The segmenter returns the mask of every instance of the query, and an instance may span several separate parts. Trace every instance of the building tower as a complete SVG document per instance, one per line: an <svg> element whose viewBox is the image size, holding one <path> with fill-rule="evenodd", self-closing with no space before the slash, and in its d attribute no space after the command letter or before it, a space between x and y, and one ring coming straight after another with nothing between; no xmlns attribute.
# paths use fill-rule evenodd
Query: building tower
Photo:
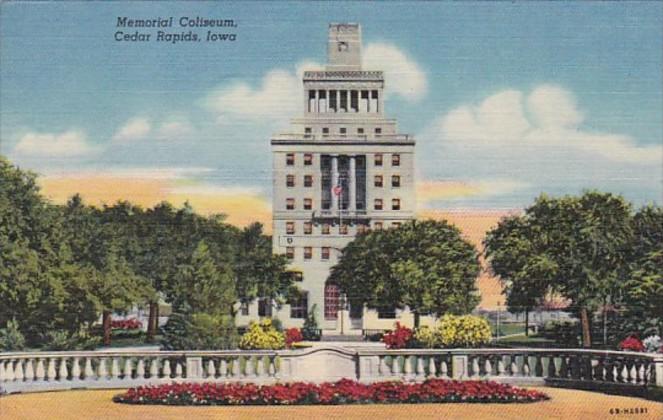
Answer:
<svg viewBox="0 0 663 420"><path fill-rule="evenodd" d="M382 71L361 68L361 30L359 24L330 24L328 38L328 62L325 71L305 71L303 78L304 95L303 116L291 120L291 133L275 135L271 140L273 163L273 249L275 253L287 254L300 288L308 293L302 300L285 305L276 313L270 314L282 320L285 326L301 326L309 309L316 304L316 317L325 334L351 334L361 332L361 328L381 328L378 318L384 318L387 328L393 327L393 314L344 307L342 291L335 285L326 282L330 269L338 260L342 248L358 234L369 229L386 229L395 227L415 217L414 170L414 139L410 136L397 133L396 121L384 116L384 79ZM268 316L270 310L266 302L260 302L255 315Z"/></svg>

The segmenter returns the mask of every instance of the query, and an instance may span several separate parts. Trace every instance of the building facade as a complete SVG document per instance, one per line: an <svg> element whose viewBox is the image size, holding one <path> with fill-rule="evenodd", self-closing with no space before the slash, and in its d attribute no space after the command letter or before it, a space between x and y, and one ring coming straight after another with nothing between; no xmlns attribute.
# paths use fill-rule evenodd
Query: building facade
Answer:
<svg viewBox="0 0 663 420"><path fill-rule="evenodd" d="M337 262L343 247L362 231L393 228L415 217L414 159L415 141L412 136L398 133L396 121L386 117L384 106L384 76L380 69L363 69L361 63L361 30L359 24L330 24L328 40L328 62L324 71L306 71L303 76L304 97L302 115L292 119L289 132L276 135L271 139L273 163L273 252L288 256L299 288L306 292L303 299L276 308L264 301L244 309L244 316L248 319L264 316L278 317L286 327L302 325L308 312L315 306L317 320L324 333L354 334L370 328L392 328L395 318L406 315L345 307L342 290L326 281L331 268Z"/></svg>

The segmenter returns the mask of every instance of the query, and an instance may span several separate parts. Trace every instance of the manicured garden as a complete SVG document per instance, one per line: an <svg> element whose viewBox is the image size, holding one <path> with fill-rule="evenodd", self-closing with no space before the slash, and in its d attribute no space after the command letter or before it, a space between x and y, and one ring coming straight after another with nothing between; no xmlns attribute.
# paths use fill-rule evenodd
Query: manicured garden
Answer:
<svg viewBox="0 0 663 420"><path fill-rule="evenodd" d="M317 384L299 382L258 386L254 384L228 383L178 383L132 388L125 392L114 397L114 402L132 404L194 405L301 405L322 404L327 405L350 404L369 404L373 403L388 404L421 403L523 403L540 401L550 399L544 392L524 389L489 381L457 381L438 379L430 379L420 383L407 383L395 381L366 384L346 379L337 382Z"/></svg>

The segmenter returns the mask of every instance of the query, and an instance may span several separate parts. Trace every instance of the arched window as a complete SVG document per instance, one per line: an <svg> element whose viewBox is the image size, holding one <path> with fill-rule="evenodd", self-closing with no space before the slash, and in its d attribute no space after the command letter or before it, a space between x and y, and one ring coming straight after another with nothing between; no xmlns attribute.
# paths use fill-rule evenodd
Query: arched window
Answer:
<svg viewBox="0 0 663 420"><path fill-rule="evenodd" d="M340 289L336 284L326 283L324 291L324 309L325 319L330 320L337 320L337 313L339 309Z"/></svg>

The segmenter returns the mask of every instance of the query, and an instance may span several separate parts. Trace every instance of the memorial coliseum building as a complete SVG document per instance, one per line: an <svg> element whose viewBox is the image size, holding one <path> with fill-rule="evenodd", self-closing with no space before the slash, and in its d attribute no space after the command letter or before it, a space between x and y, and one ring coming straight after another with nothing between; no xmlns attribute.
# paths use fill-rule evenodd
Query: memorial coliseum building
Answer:
<svg viewBox="0 0 663 420"><path fill-rule="evenodd" d="M318 323L324 334L361 334L361 330L391 328L397 320L411 324L412 316L406 311L376 311L346 306L342 290L327 281L331 267L337 262L343 247L359 233L372 229L389 229L413 219L415 215L414 160L415 141L412 136L398 133L396 120L386 117L384 106L385 77L380 69L363 69L361 63L361 30L359 24L330 24L328 38L328 62L324 71L305 71L303 78L303 114L291 120L290 132L275 135L271 140L273 163L273 251L285 255L291 260L290 269L296 273L297 284L305 293L304 299L277 307L269 302L262 300L241 309L237 324L244 325L252 319L271 316L281 319L285 327L300 327L315 304Z"/></svg>

